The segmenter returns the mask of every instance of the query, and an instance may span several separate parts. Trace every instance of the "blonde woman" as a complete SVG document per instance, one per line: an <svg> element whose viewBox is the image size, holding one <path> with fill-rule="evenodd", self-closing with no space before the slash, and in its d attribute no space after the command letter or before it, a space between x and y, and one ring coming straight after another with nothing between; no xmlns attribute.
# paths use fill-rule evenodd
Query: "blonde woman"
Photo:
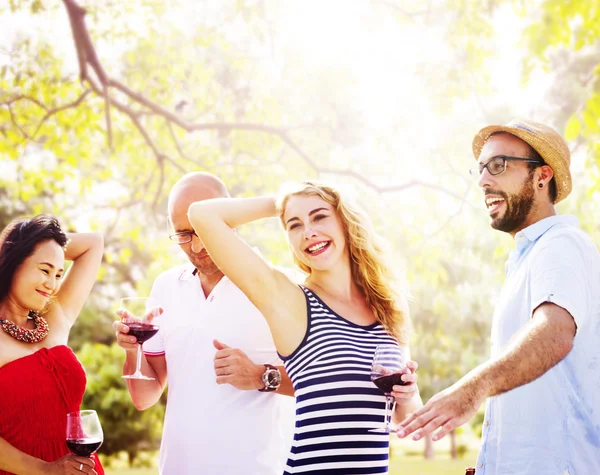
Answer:
<svg viewBox="0 0 600 475"><path fill-rule="evenodd" d="M366 215L342 198L335 188L321 184L304 182L281 193L277 205L272 197L208 200L191 204L188 214L199 240L225 275L242 290L266 318L277 348L295 388L296 404L295 434L285 473L370 474L388 472L389 435L368 431L383 421L385 397L370 380L370 368L375 349L379 344L400 344L407 355L407 317L402 310L378 240ZM284 227L296 264L309 275L300 287L262 259L232 230L245 223L277 215ZM394 420L398 421L422 405L417 386L416 363L409 360L402 380L407 384L394 386L395 407Z"/></svg>

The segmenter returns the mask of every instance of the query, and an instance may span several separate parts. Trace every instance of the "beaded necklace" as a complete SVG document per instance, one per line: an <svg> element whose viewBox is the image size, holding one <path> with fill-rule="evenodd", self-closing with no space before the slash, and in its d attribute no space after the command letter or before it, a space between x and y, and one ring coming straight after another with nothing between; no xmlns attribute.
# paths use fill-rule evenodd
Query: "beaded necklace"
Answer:
<svg viewBox="0 0 600 475"><path fill-rule="evenodd" d="M27 343L38 343L45 339L49 331L49 327L47 322L37 311L29 310L28 318L34 321L35 329L27 329L17 326L16 324L5 319L0 319L0 325L4 331L17 340Z"/></svg>

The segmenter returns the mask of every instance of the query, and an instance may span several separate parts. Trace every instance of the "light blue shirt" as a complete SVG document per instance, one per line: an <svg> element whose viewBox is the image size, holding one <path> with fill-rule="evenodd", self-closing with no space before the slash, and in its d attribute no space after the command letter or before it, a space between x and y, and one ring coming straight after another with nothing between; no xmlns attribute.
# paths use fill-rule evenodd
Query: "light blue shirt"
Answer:
<svg viewBox="0 0 600 475"><path fill-rule="evenodd" d="M530 320L536 308L546 302L551 302L567 310L575 320L577 331L571 352L560 362L536 380L500 395L488 399L483 429L482 445L476 469L478 475L600 475L600 255L596 246L579 228L577 219L572 216L553 216L535 223L515 235L516 249L510 254L506 267L507 277L494 313L492 328L492 358L496 358L504 351L511 340Z"/></svg>

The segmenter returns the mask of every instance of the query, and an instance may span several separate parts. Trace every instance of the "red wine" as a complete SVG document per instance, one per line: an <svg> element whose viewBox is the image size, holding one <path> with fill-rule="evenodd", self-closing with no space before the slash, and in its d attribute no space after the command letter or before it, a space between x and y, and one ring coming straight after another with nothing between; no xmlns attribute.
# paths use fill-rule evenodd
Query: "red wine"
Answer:
<svg viewBox="0 0 600 475"><path fill-rule="evenodd" d="M66 442L68 447L70 451L76 455L84 457L89 457L99 449L102 444L102 440L92 439L88 439L84 438L82 439L67 439Z"/></svg>
<svg viewBox="0 0 600 475"><path fill-rule="evenodd" d="M137 323L132 323L124 322L129 328L128 334L137 337L137 342L141 344L149 339L157 333L159 328L157 326L147 323L143 323L135 322Z"/></svg>
<svg viewBox="0 0 600 475"><path fill-rule="evenodd" d="M373 380L373 383L382 391L387 394L391 393L393 385L406 385L410 383L401 380L401 373L396 373L394 374L380 377Z"/></svg>

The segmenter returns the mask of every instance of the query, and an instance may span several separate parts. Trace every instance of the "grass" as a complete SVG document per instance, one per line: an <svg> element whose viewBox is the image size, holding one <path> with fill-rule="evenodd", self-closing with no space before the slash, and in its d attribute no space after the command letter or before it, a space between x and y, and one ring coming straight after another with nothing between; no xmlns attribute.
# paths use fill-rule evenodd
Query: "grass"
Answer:
<svg viewBox="0 0 600 475"><path fill-rule="evenodd" d="M417 456L402 456L394 457L391 461L389 475L464 475L465 468L475 463L476 457L476 453L468 453L464 459L451 460L447 454L436 454L435 460L425 460L421 455ZM131 469L122 468L106 471L106 475L158 475L157 469Z"/></svg>
<svg viewBox="0 0 600 475"><path fill-rule="evenodd" d="M424 441L415 442L409 439L399 439L395 437L391 437L391 454L389 475L464 475L466 466L475 466L477 458L477 452L479 448L479 439L467 430L457 437L457 442L467 446L468 450L464 457L454 460L450 459L450 439L446 438L434 444L435 456L434 460L425 460L423 456ZM106 469L106 475L158 475L158 470L154 468L127 468L127 459L124 453L122 457L114 459L114 468ZM158 452L144 452L139 456L144 462L153 464L157 462Z"/></svg>
<svg viewBox="0 0 600 475"><path fill-rule="evenodd" d="M390 475L464 475L466 467L474 466L477 454L468 453L464 459L451 460L447 455L436 455L435 460L426 460L421 456L405 456L392 459L389 472Z"/></svg>
<svg viewBox="0 0 600 475"><path fill-rule="evenodd" d="M120 468L122 469L106 470L106 475L157 475L159 470L155 469L130 469Z"/></svg>

